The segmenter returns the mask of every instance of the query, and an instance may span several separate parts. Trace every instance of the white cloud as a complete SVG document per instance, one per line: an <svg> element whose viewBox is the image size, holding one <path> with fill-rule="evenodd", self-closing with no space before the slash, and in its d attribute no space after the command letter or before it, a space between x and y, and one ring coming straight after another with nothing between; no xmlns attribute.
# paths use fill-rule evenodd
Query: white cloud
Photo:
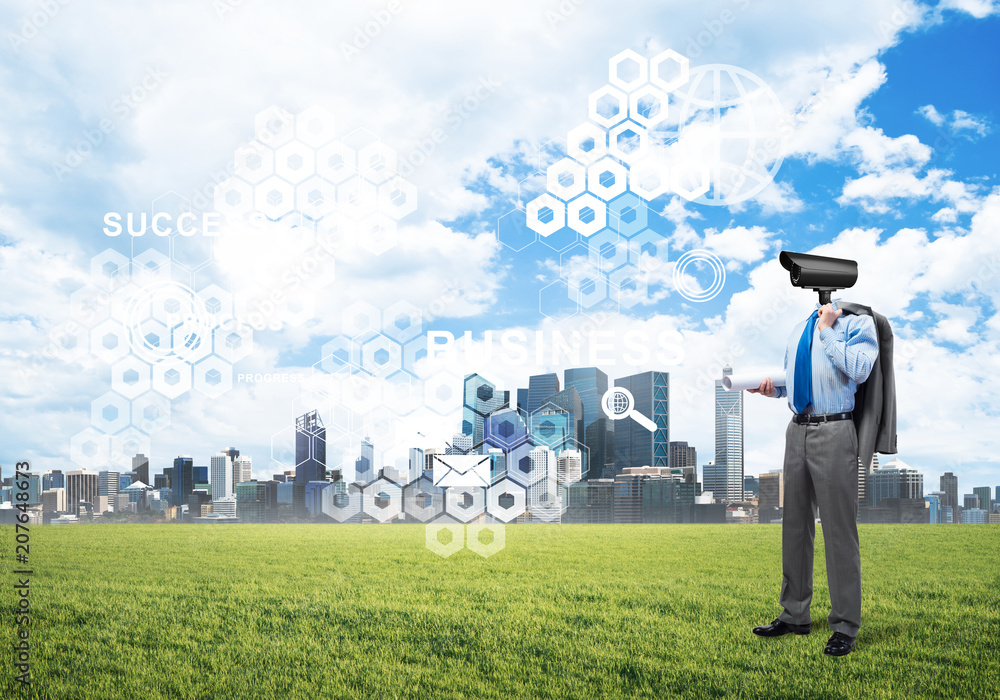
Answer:
<svg viewBox="0 0 1000 700"><path fill-rule="evenodd" d="M894 138L885 135L882 130L869 127L863 127L854 130L846 135L841 142L843 147L853 156L860 170L864 172L882 172L888 170L919 167L927 163L931 157L931 149L922 143L913 135L905 135Z"/></svg>
<svg viewBox="0 0 1000 700"><path fill-rule="evenodd" d="M950 115L942 114L932 105L925 105L915 110L936 126L948 128L952 133L961 135L965 132L972 132L977 136L981 137L989 133L991 126L987 118L974 115L959 109L953 110ZM968 139L974 138L969 134L964 134Z"/></svg>
<svg viewBox="0 0 1000 700"><path fill-rule="evenodd" d="M995 0L942 0L939 4L937 9L951 9L966 13L978 19L981 19L993 14L1000 12L1000 3Z"/></svg>
<svg viewBox="0 0 1000 700"><path fill-rule="evenodd" d="M764 257L764 253L773 246L775 234L760 226L755 226L748 228L744 226L736 226L720 231L713 229L706 230L704 237L704 248L715 253L727 263L727 268L731 270L742 268L745 264L758 262Z"/></svg>
<svg viewBox="0 0 1000 700"><path fill-rule="evenodd" d="M929 104L919 107L916 111L927 119L933 124L937 126L940 126L944 124L946 120L946 116L941 114L933 105Z"/></svg>

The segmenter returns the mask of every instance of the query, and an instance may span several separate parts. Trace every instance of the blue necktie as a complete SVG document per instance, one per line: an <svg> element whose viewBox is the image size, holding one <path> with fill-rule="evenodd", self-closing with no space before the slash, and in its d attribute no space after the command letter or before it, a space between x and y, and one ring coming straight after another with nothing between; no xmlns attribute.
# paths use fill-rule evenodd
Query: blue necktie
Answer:
<svg viewBox="0 0 1000 700"><path fill-rule="evenodd" d="M814 330L818 315L817 309L808 318L798 344L795 359L793 405L796 413L802 413L812 402L811 348Z"/></svg>

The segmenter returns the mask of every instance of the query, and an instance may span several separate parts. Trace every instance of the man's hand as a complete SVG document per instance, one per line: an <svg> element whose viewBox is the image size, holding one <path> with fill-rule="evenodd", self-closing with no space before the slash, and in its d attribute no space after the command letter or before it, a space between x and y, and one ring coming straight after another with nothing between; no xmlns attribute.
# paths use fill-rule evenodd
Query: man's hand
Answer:
<svg viewBox="0 0 1000 700"><path fill-rule="evenodd" d="M747 389L748 393L759 393L768 397L775 397L776 391L772 379L768 377L763 380L758 388L754 389Z"/></svg>
<svg viewBox="0 0 1000 700"><path fill-rule="evenodd" d="M834 310L831 303L820 307L817 324L820 332L826 328L832 327L837 318L841 316L843 312L840 309Z"/></svg>

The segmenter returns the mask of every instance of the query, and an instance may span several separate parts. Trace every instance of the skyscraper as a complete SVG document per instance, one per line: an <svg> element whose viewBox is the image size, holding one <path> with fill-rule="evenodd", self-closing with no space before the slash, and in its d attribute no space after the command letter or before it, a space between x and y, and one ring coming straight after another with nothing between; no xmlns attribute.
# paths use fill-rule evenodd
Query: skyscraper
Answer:
<svg viewBox="0 0 1000 700"><path fill-rule="evenodd" d="M97 502L99 487L99 478L98 473L82 469L83 470L70 471L66 473L67 510L73 514L77 514L80 501L93 504Z"/></svg>
<svg viewBox="0 0 1000 700"><path fill-rule="evenodd" d="M551 395L560 391L560 385L558 375L554 373L547 373L549 374L534 375L529 378L527 414L531 414L545 403Z"/></svg>
<svg viewBox="0 0 1000 700"><path fill-rule="evenodd" d="M132 471L137 472L138 480L147 485L151 483L149 479L149 458L143 454L139 453L132 458Z"/></svg>
<svg viewBox="0 0 1000 700"><path fill-rule="evenodd" d="M246 455L241 456L238 452L231 448L227 453L232 459L233 484L249 481L253 478L252 473L252 460L250 456ZM235 456L232 456L233 451L237 452Z"/></svg>
<svg viewBox="0 0 1000 700"><path fill-rule="evenodd" d="M691 446L685 441L670 441L669 446L670 453L669 464L671 468L681 469L689 467L697 468L697 454L695 446Z"/></svg>
<svg viewBox="0 0 1000 700"><path fill-rule="evenodd" d="M986 510L988 514L991 510L991 489L988 487L976 487L972 490L974 494L979 495L979 508Z"/></svg>
<svg viewBox="0 0 1000 700"><path fill-rule="evenodd" d="M59 488L65 488L65 476L61 470L52 470L51 472L43 475L42 482L43 491Z"/></svg>
<svg viewBox="0 0 1000 700"><path fill-rule="evenodd" d="M509 399L509 393L505 391L499 391L495 384L477 374L470 374L465 377L463 396L463 412L462 433L472 437L473 445L480 445L484 438L484 423L486 416L495 411L508 405Z"/></svg>
<svg viewBox="0 0 1000 700"><path fill-rule="evenodd" d="M103 470L99 472L99 486L98 495L108 497L109 503L113 503L115 496L117 496L120 484L120 473L116 471Z"/></svg>
<svg viewBox="0 0 1000 700"><path fill-rule="evenodd" d="M326 474L326 432L318 412L314 410L298 417L296 421L296 459L295 482L303 484L313 481L325 480Z"/></svg>
<svg viewBox="0 0 1000 700"><path fill-rule="evenodd" d="M744 476L743 451L743 391L726 391L721 379L715 381L715 464L726 468L726 484L724 493L714 493L716 499L734 502L744 500L742 491ZM723 369L723 377L732 375L732 368L727 364Z"/></svg>
<svg viewBox="0 0 1000 700"><path fill-rule="evenodd" d="M188 456L178 456L174 461L171 477L172 505L176 506L180 506L187 503L194 487L193 470L193 459Z"/></svg>
<svg viewBox="0 0 1000 700"><path fill-rule="evenodd" d="M581 453L577 450L564 450L557 455L557 480L560 485L566 485L581 481L582 465Z"/></svg>
<svg viewBox="0 0 1000 700"><path fill-rule="evenodd" d="M355 461L355 480L361 482L370 483L376 480L376 471L374 467L374 447L367 436L361 443L361 454Z"/></svg>
<svg viewBox="0 0 1000 700"><path fill-rule="evenodd" d="M408 472L408 481L413 482L419 479L422 475L424 467L425 461L424 451L419 448L412 447L409 449Z"/></svg>
<svg viewBox="0 0 1000 700"><path fill-rule="evenodd" d="M252 480L236 484L237 515L242 522L261 523L265 522L265 512L267 496L267 487L265 483ZM291 484L293 491L297 485L304 492L305 484Z"/></svg>
<svg viewBox="0 0 1000 700"><path fill-rule="evenodd" d="M923 476L917 470L910 467L896 457L882 467L872 472L871 483L871 506L879 506L886 498L899 499L923 499Z"/></svg>
<svg viewBox="0 0 1000 700"><path fill-rule="evenodd" d="M607 374L595 367L565 369L564 376L566 389L574 388L582 402L583 440L587 448L587 459L585 460L583 478L595 478L600 476L605 465L614 461L613 456L614 432L610 421L601 407L601 401L609 386Z"/></svg>
<svg viewBox="0 0 1000 700"><path fill-rule="evenodd" d="M614 380L614 386L628 389L635 401L634 409L654 422L656 426L656 431L649 431L630 417L614 421L614 458L616 474L626 467L669 467L669 373L650 371Z"/></svg>
<svg viewBox="0 0 1000 700"><path fill-rule="evenodd" d="M703 492L711 492L713 499L717 502L724 499L724 495L727 487L727 474L725 465L718 465L713 462L710 462L702 467L703 475Z"/></svg>
<svg viewBox="0 0 1000 700"><path fill-rule="evenodd" d="M958 501L958 476L950 472L945 472L940 478L939 489L946 495L942 503L942 508L949 507L952 509L954 523L960 523L959 512L959 508L961 505Z"/></svg>
<svg viewBox="0 0 1000 700"><path fill-rule="evenodd" d="M550 396L546 402L529 416L529 431L536 445L543 445L558 452L564 449L581 449L583 470L587 470L588 462L584 439L583 404L575 388L569 387Z"/></svg>
<svg viewBox="0 0 1000 700"><path fill-rule="evenodd" d="M213 500L219 500L235 495L234 487L233 468L230 455L225 451L221 452L211 457L210 464L210 480Z"/></svg>
<svg viewBox="0 0 1000 700"><path fill-rule="evenodd" d="M783 470L773 470L759 475L759 487L760 491L759 500L759 509L762 511L766 509L783 507Z"/></svg>

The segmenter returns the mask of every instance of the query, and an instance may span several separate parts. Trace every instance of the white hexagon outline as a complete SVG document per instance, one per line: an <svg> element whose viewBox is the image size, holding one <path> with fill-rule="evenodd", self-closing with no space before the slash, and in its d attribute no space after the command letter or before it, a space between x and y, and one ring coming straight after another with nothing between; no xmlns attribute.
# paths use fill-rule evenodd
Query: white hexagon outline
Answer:
<svg viewBox="0 0 1000 700"><path fill-rule="evenodd" d="M188 362L179 361L166 361L155 364L152 369L152 389L171 400L177 398L192 389L192 367ZM166 382L165 375L172 370L176 370L180 377L177 385L171 385Z"/></svg>
<svg viewBox="0 0 1000 700"><path fill-rule="evenodd" d="M317 152L316 168L317 174L338 185L343 183L357 174L356 166L357 162L357 155L355 151L341 141L335 141L321 148ZM338 154L342 160L341 164L334 166L329 165L330 157Z"/></svg>
<svg viewBox="0 0 1000 700"><path fill-rule="evenodd" d="M630 165L629 180L629 190L644 200L650 201L671 191L670 171L663 159L658 158L654 155L649 155ZM646 187L643 182L647 173L658 177L659 185L651 189Z"/></svg>
<svg viewBox="0 0 1000 700"><path fill-rule="evenodd" d="M416 186L404 178L398 175L378 184L378 198L380 210L396 220L403 218L417 209L418 205L418 191ZM398 188L405 196L405 202L398 204L393 201L392 194Z"/></svg>
<svg viewBox="0 0 1000 700"><path fill-rule="evenodd" d="M527 226L541 236L547 237L566 226L566 215L565 204L550 194L546 192L529 202L526 208L526 216ZM553 219L545 224L538 219L538 213L544 207L548 207L553 213Z"/></svg>
<svg viewBox="0 0 1000 700"><path fill-rule="evenodd" d="M425 544L426 548L444 558L451 556L464 548L465 527L462 523L441 521L442 522L428 523L425 527ZM438 539L438 533L444 530L450 531L453 537L450 543L442 544Z"/></svg>
<svg viewBox="0 0 1000 700"><path fill-rule="evenodd" d="M588 237L606 227L607 219L606 204L595 196L588 192L570 202L567 206L567 222L570 227L584 237ZM590 207L594 212L594 219L589 223L583 222L580 218L580 212L586 207Z"/></svg>
<svg viewBox="0 0 1000 700"><path fill-rule="evenodd" d="M628 169L609 155L596 161L588 167L588 192L605 201L609 201L628 190ZM615 175L615 183L611 186L606 186L600 182L601 174L606 171L611 172Z"/></svg>
<svg viewBox="0 0 1000 700"><path fill-rule="evenodd" d="M329 111L317 105L313 105L298 113L295 118L296 138L303 143L315 149L321 147L333 139L335 131L335 119ZM312 128L315 121L321 122L321 128L317 131Z"/></svg>
<svg viewBox="0 0 1000 700"><path fill-rule="evenodd" d="M627 118L628 112L628 101L627 96L616 88L610 85L606 85L590 94L588 114L590 119L594 122L604 127L609 129ZM604 117L597 111L598 103L603 97L610 97L616 100L619 105L619 110L615 116L611 117Z"/></svg>
<svg viewBox="0 0 1000 700"><path fill-rule="evenodd" d="M267 178L255 186L254 193L254 206L255 210L265 215L268 219L276 220L289 213L295 209L295 191L293 185L280 177L274 175ZM275 192L279 193L282 201L275 203L270 202L270 195Z"/></svg>
<svg viewBox="0 0 1000 700"><path fill-rule="evenodd" d="M382 313L382 332L402 343L406 343L422 333L422 312L418 307L406 300L400 300L387 307ZM396 324L396 319L401 316L406 316L410 324L404 329L400 329Z"/></svg>
<svg viewBox="0 0 1000 700"><path fill-rule="evenodd" d="M271 148L276 148L292 140L295 135L295 121L292 114L276 105L271 105L255 115L254 122L255 139Z"/></svg>
<svg viewBox="0 0 1000 700"><path fill-rule="evenodd" d="M622 89L627 92L636 89L647 82L649 66L647 58L630 49L626 49L609 59L609 82L613 85ZM623 78L619 75L617 70L618 66L626 60L632 60L638 65L639 73L635 79L628 81Z"/></svg>
<svg viewBox="0 0 1000 700"><path fill-rule="evenodd" d="M132 412L131 423L147 434L153 434L170 425L171 419L171 401L158 392L154 390L142 395L132 402ZM145 417L145 410L149 407L156 407L160 412L160 417L151 420Z"/></svg>
<svg viewBox="0 0 1000 700"><path fill-rule="evenodd" d="M376 141L359 150L357 155L358 171L361 176L377 185L381 184L396 175L398 156L396 151L380 141ZM378 163L379 158L382 162Z"/></svg>
<svg viewBox="0 0 1000 700"><path fill-rule="evenodd" d="M584 165L568 157L564 157L547 168L547 191L565 202L581 194L586 190L586 169ZM560 181L562 175L569 173L573 178L573 184L564 186Z"/></svg>
<svg viewBox="0 0 1000 700"><path fill-rule="evenodd" d="M313 174L296 186L296 200L298 209L302 214L311 219L316 220L334 212L337 207L337 194L335 185L319 175ZM312 192L319 192L321 201L317 203L311 201Z"/></svg>
<svg viewBox="0 0 1000 700"><path fill-rule="evenodd" d="M505 477L503 479L490 486L487 493L487 500L486 513L500 522L510 523L525 512L527 505L527 495L525 486ZM510 509L500 507L499 499L503 494L510 492L516 501Z"/></svg>
<svg viewBox="0 0 1000 700"><path fill-rule="evenodd" d="M654 128L663 122L668 117L669 99L667 94L654 85L649 84L641 87L629 96L629 118L648 130ZM639 101L647 97L655 97L660 103L660 109L657 115L651 118L641 114L639 107Z"/></svg>
<svg viewBox="0 0 1000 700"><path fill-rule="evenodd" d="M687 83L689 79L689 59L673 50L669 49L650 59L649 82L668 93ZM680 69L678 76L668 81L660 75L661 65L668 60L677 63Z"/></svg>
<svg viewBox="0 0 1000 700"><path fill-rule="evenodd" d="M505 527L503 524L491 523L473 523L466 526L466 547L471 551L485 558L492 556L505 548ZM494 537L493 541L486 545L479 540L479 534L484 531L489 531L493 533Z"/></svg>
<svg viewBox="0 0 1000 700"><path fill-rule="evenodd" d="M91 402L91 424L97 429L104 433L109 434L117 433L129 425L131 420L131 411L129 399L114 391L109 391ZM116 419L108 419L103 416L104 409L110 407L115 408L117 412Z"/></svg>
<svg viewBox="0 0 1000 700"><path fill-rule="evenodd" d="M128 355L113 365L112 370L112 389L131 400L136 398L150 389L151 385L151 369L148 363L133 355ZM139 377L134 384L125 383L124 374L130 371L135 371Z"/></svg>
<svg viewBox="0 0 1000 700"><path fill-rule="evenodd" d="M609 133L609 154L626 163L630 163L645 156L647 150L649 145L649 138L647 130L636 122L629 119L612 128ZM636 133L639 139L639 146L631 153L621 150L618 146L618 137L626 130L631 130Z"/></svg>
<svg viewBox="0 0 1000 700"><path fill-rule="evenodd" d="M234 175L239 179L253 185L274 174L274 150L257 140L252 140L238 147L234 154ZM259 169L252 169L247 163L249 156L257 156L262 160Z"/></svg>
<svg viewBox="0 0 1000 700"><path fill-rule="evenodd" d="M486 497L486 487L450 487L445 490L444 499L445 513L464 523L468 523L475 518L485 513ZM472 503L467 510L458 504L458 499L467 494L472 496Z"/></svg>
<svg viewBox="0 0 1000 700"><path fill-rule="evenodd" d="M362 512L381 523L397 518L403 511L403 491L399 485L384 477L380 478L364 487ZM390 498L389 503L385 508L379 508L375 503L376 495L385 490Z"/></svg>
<svg viewBox="0 0 1000 700"><path fill-rule="evenodd" d="M567 135L567 151L569 156L582 163L589 164L607 154L607 146L608 130L591 122L585 122L570 130ZM581 146L583 141L591 138L594 142L594 148L590 151L583 150Z"/></svg>
<svg viewBox="0 0 1000 700"><path fill-rule="evenodd" d="M232 365L217 355L211 355L197 362L193 368L193 389L210 398L217 398L231 389L233 382ZM212 370L217 370L220 374L220 382L216 385L210 385L207 380L207 373Z"/></svg>
<svg viewBox="0 0 1000 700"><path fill-rule="evenodd" d="M275 150L275 174L285 180L296 185L316 174L315 150L300 141L293 140ZM298 156L302 162L300 168L293 168L289 161L293 156Z"/></svg>

